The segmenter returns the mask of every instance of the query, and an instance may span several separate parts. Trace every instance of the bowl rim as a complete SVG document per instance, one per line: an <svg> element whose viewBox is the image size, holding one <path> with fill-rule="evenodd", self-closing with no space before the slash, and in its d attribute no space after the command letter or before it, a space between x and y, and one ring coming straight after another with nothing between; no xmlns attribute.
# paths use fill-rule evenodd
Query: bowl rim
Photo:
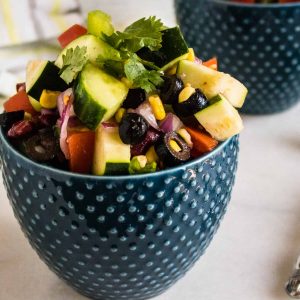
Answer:
<svg viewBox="0 0 300 300"><path fill-rule="evenodd" d="M283 8L300 7L300 1L299 2L285 3L271 3L267 4L253 3L243 3L233 2L226 0L207 0L210 2L214 2L218 4L230 7L238 7L250 9L251 8L264 9L268 8L275 9Z"/></svg>
<svg viewBox="0 0 300 300"><path fill-rule="evenodd" d="M3 128L0 128L0 147L6 146L19 160L22 160L26 163L42 171L60 176L64 176L75 177L90 180L106 181L107 180L130 180L147 178L154 178L160 175L169 175L180 170L184 170L190 167L203 162L223 150L234 138L238 137L238 135L232 137L220 143L215 149L204 155L196 159L190 161L184 164L163 170L152 173L141 174L133 175L121 175L101 176L86 174L77 173L68 171L61 170L56 168L35 162L22 154L13 147L9 142L3 131ZM3 160L6 158L2 158Z"/></svg>

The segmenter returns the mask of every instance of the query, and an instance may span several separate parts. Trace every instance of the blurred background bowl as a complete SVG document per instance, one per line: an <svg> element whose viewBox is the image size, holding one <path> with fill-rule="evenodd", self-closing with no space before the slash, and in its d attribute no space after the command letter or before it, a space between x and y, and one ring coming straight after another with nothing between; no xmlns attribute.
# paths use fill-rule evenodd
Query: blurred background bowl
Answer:
<svg viewBox="0 0 300 300"><path fill-rule="evenodd" d="M15 215L24 233L42 260L64 281L85 296L95 299L145 299L153 297L165 291L187 272L204 252L217 230L230 199L235 177L239 144L236 136L219 145L215 150L201 158L181 166L152 174L134 176L99 177L82 175L65 172L32 162L14 150L0 131L0 139L3 179Z"/></svg>
<svg viewBox="0 0 300 300"><path fill-rule="evenodd" d="M219 59L220 70L231 74L245 84L249 90L249 94L241 111L250 114L269 114L283 111L293 106L300 101L300 3L280 4L240 4L227 1L211 0L175 0L177 19L190 46L195 48L197 56L205 60L217 55Z"/></svg>

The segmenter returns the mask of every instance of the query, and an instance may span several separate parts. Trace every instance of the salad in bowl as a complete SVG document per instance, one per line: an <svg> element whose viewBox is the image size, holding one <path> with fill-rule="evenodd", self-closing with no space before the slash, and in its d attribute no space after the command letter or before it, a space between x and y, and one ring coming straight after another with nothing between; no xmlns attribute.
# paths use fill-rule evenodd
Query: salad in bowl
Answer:
<svg viewBox="0 0 300 300"><path fill-rule="evenodd" d="M26 72L26 82L17 85L17 93L4 103L4 112L0 117L1 123L12 145L25 156L36 162L78 173L98 175L113 175L140 174L154 172L185 163L213 150L219 143L239 133L244 126L236 108L241 108L247 95L246 87L228 74L217 71L217 58L204 62L195 56L193 49L188 47L178 26L169 29L156 17L144 18L133 23L122 32L115 30L108 15L101 11L91 11L88 16L87 28L76 24L58 37L62 50L55 61L39 60L29 61Z"/></svg>

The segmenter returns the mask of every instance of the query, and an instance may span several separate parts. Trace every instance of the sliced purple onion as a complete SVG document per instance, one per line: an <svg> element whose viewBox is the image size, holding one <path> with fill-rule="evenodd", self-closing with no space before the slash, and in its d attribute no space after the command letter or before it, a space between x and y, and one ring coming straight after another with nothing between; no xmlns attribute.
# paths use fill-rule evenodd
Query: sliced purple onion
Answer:
<svg viewBox="0 0 300 300"><path fill-rule="evenodd" d="M105 128L114 128L118 126L117 123L113 122L103 122L101 125Z"/></svg>
<svg viewBox="0 0 300 300"><path fill-rule="evenodd" d="M153 113L151 105L150 105L149 101L145 101L137 108L136 108L135 112L141 115L148 121L149 125L156 129L159 129L154 113Z"/></svg>
<svg viewBox="0 0 300 300"><path fill-rule="evenodd" d="M203 63L203 61L197 57L196 57L194 61L194 63L202 65Z"/></svg>
<svg viewBox="0 0 300 300"><path fill-rule="evenodd" d="M57 99L57 106L60 116L63 117L63 113L66 106L64 102L64 98L65 96L69 96L70 97L70 101L68 101L73 103L74 96L73 91L73 90L74 89L70 88L60 94ZM71 115L75 115L73 109Z"/></svg>
<svg viewBox="0 0 300 300"><path fill-rule="evenodd" d="M68 128L68 123L71 116L71 114L73 103L74 98L72 89L70 88L63 93L66 93L62 96L62 100L65 95L70 96L70 100L68 101L67 105L64 105L64 108L61 115L61 119L62 125L61 123L60 138L60 147L66 158L66 159L70 159L70 155L67 142Z"/></svg>
<svg viewBox="0 0 300 300"><path fill-rule="evenodd" d="M74 127L72 128L76 127L81 126L83 125L81 121L77 118L79 117L73 116L72 117L70 113L70 117L68 123L68 127Z"/></svg>
<svg viewBox="0 0 300 300"><path fill-rule="evenodd" d="M41 111L41 115L57 115L57 110L55 109L56 110L52 109L48 109L42 108Z"/></svg>
<svg viewBox="0 0 300 300"><path fill-rule="evenodd" d="M160 124L160 129L165 133L167 133L172 131L176 131L184 126L182 122L176 115L172 113L168 113L166 117Z"/></svg>

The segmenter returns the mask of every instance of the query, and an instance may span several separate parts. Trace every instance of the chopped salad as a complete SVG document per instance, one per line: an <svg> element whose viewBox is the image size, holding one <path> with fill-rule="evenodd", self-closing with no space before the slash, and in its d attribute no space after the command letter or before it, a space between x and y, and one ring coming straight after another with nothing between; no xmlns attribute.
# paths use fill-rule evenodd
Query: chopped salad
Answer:
<svg viewBox="0 0 300 300"><path fill-rule="evenodd" d="M153 172L181 164L211 151L221 142L239 133L243 128L243 123L237 109L243 105L247 94L246 87L228 74L218 71L218 63L216 57L204 62L195 56L193 49L188 47L179 27L168 28L156 17L143 18L130 25L122 32L114 29L110 16L99 10L88 13L87 28L76 24L58 37L62 50L55 62L44 60L35 60L28 63L26 74L26 82L17 84L17 93L4 103L4 113L0 115L0 123L10 142L24 155L36 162L78 173L100 175L140 174Z"/></svg>

